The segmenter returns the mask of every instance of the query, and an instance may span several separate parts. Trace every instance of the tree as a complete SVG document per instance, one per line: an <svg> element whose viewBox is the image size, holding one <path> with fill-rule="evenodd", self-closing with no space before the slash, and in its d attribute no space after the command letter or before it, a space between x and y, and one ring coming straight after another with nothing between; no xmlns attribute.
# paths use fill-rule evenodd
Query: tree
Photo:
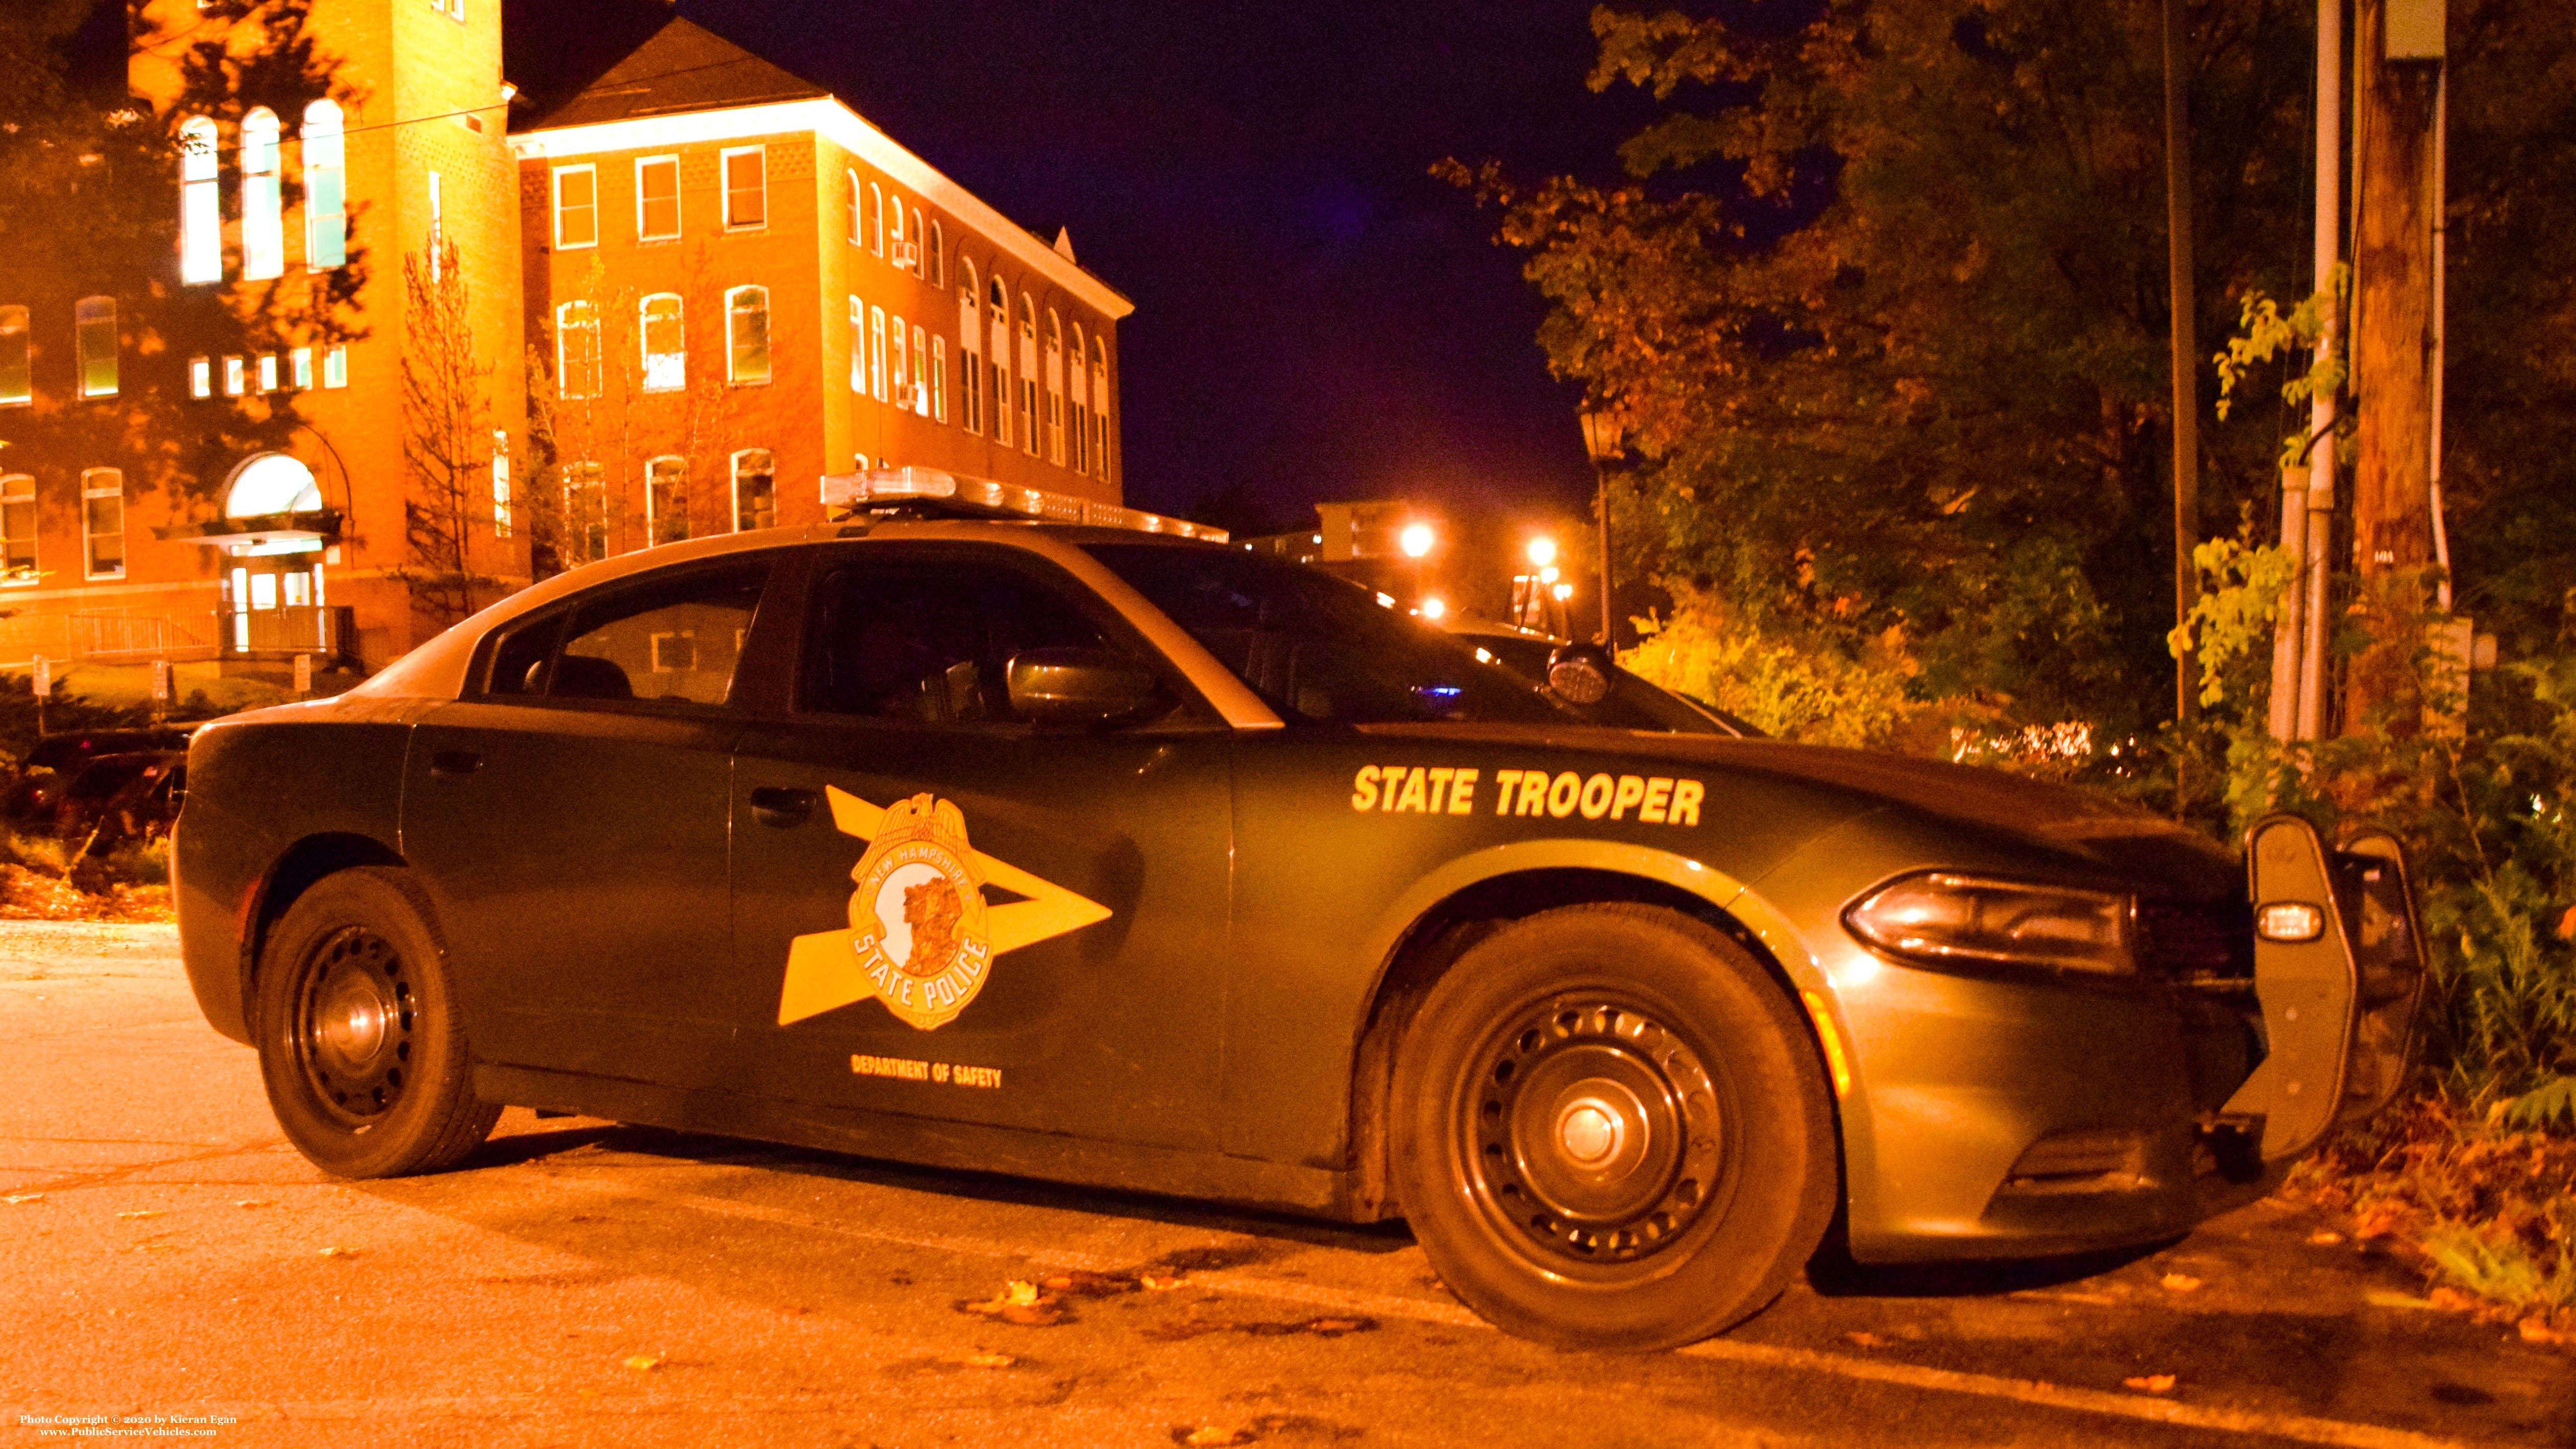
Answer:
<svg viewBox="0 0 2576 1449"><path fill-rule="evenodd" d="M1555 369L1625 415L1639 454L1614 527L1643 567L1714 589L1745 627L1838 640L1854 656L1899 632L1918 661L1916 696L1972 698L2034 722L2077 714L2114 727L2137 725L2173 668L2162 637L2172 623L2160 10L2157 0L1819 0L1788 23L1752 8L1732 19L1594 12L1601 53L1592 83L1645 87L1667 110L1622 149L1626 181L1516 183L1491 166L1476 178L1554 309L1539 337ZM2198 14L2190 43L2201 335L2222 335L2246 287L2289 279L2304 228L2297 197L2306 113L2308 0L2254 0ZM2275 482L2267 419L2203 431L2205 516L2224 526Z"/></svg>
<svg viewBox="0 0 2576 1449"><path fill-rule="evenodd" d="M409 587L415 607L442 628L475 612L478 590L500 590L504 580L476 570L477 543L495 532L491 481L495 443L488 399L488 382L493 370L480 352L471 322L470 292L454 241L434 236L428 249L404 257L406 347L402 361L402 419L407 492L404 517L410 560L393 574Z"/></svg>

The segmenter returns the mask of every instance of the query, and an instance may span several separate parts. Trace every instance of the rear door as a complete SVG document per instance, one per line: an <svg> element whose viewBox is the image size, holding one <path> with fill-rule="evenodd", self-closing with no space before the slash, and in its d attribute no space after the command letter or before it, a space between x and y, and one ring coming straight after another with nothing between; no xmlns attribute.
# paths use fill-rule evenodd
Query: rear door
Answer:
<svg viewBox="0 0 2576 1449"><path fill-rule="evenodd" d="M1016 548L874 540L820 550L812 578L793 714L747 726L736 754L733 1009L744 1044L738 1079L772 1098L1171 1146L1213 1147L1228 934L1231 734L1185 683L1078 582ZM1106 730L1038 727L1013 712L1005 682L1010 659L1025 649L1066 646L1115 650L1162 673L1166 700L1153 719Z"/></svg>
<svg viewBox="0 0 2576 1449"><path fill-rule="evenodd" d="M415 729L406 764L402 848L434 896L476 1025L478 1054L492 1062L687 1085L707 1081L719 1066L726 1033L708 987L727 956L731 752L742 722L735 681L770 568L769 554L673 567L609 584L513 625L488 650L476 694L431 711Z"/></svg>

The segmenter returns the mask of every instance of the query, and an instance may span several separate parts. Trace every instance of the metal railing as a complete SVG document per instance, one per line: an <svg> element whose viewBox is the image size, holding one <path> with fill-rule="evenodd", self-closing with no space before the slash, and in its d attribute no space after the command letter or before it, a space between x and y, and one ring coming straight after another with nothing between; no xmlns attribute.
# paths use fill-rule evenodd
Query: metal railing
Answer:
<svg viewBox="0 0 2576 1449"><path fill-rule="evenodd" d="M349 606L311 605L256 609L217 609L219 651L226 656L309 653L334 658L354 648L354 629Z"/></svg>

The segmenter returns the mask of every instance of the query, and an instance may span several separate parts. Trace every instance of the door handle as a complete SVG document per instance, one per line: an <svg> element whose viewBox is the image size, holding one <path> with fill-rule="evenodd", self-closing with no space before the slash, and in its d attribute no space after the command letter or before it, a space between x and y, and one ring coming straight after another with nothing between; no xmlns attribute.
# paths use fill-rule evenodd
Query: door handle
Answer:
<svg viewBox="0 0 2576 1449"><path fill-rule="evenodd" d="M805 824L820 798L819 792L809 789L786 787L757 787L750 792L751 811L758 822L775 828L791 828Z"/></svg>
<svg viewBox="0 0 2576 1449"><path fill-rule="evenodd" d="M476 772L483 765L483 757L477 752L458 750L442 750L433 752L430 762L431 771L434 775L462 777Z"/></svg>

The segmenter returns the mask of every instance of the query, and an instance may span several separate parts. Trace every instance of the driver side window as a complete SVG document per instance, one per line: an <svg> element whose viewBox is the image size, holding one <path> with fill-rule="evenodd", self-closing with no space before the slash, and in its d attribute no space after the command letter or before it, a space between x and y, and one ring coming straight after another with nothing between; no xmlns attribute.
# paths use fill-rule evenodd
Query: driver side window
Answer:
<svg viewBox="0 0 2576 1449"><path fill-rule="evenodd" d="M814 620L799 695L800 708L813 712L944 725L1018 722L1007 692L1009 660L1026 650L1054 647L1104 648L1104 635L1071 602L1010 569L970 564L851 564L825 576L810 616Z"/></svg>
<svg viewBox="0 0 2576 1449"><path fill-rule="evenodd" d="M519 625L494 647L485 694L585 701L624 701L720 707L729 703L736 669L766 579L766 563L663 573L595 592L582 605Z"/></svg>

